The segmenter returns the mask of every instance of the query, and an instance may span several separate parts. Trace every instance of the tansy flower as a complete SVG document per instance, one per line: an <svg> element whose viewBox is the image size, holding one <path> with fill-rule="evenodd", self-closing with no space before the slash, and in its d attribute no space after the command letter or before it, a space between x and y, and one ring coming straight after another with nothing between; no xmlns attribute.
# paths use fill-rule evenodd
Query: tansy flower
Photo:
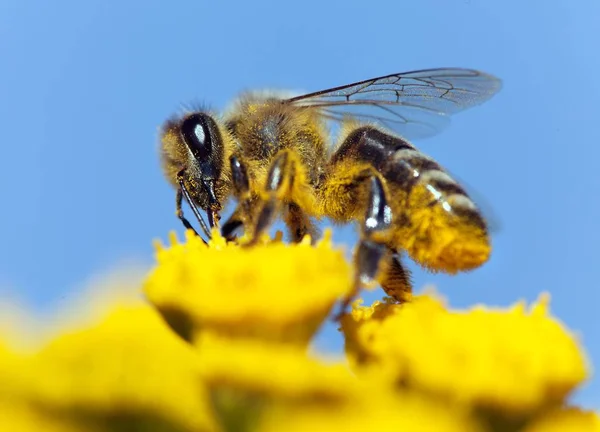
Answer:
<svg viewBox="0 0 600 432"><path fill-rule="evenodd" d="M564 409L559 409L543 414L540 418L535 420L529 425L523 429L523 432L600 432L600 417L596 412L585 411L575 408L566 408Z"/></svg>
<svg viewBox="0 0 600 432"><path fill-rule="evenodd" d="M522 302L508 309L492 309L480 306L467 311L449 311L440 300L429 296L422 296L403 306L381 303L369 308L356 307L353 312L344 318L343 329L346 336L348 353L359 363L375 368L385 377L405 386L463 403L516 414L534 411L560 402L587 376L585 360L576 340L559 322L548 315L548 298L544 297L528 311Z"/></svg>
<svg viewBox="0 0 600 432"><path fill-rule="evenodd" d="M365 432L369 431L384 432L484 432L485 430L472 418L459 409L449 407L432 400L409 394L392 396L384 391L364 393L361 399L335 409L322 406L313 406L302 409L279 408L269 411L260 421L257 430L261 432L277 432L281 431L292 432Z"/></svg>
<svg viewBox="0 0 600 432"><path fill-rule="evenodd" d="M114 307L102 323L78 329L72 328L49 342L35 353L21 356L18 363L10 361L10 368L0 371L0 405L11 410L14 423L3 423L3 430L17 430L39 422L38 426L23 430L56 430L91 430L102 425L109 431L119 427L144 429L149 427L172 431L218 431L203 386L198 378L198 364L195 350L175 335L156 312L146 305ZM0 416L7 417L7 413L0 410Z"/></svg>
<svg viewBox="0 0 600 432"><path fill-rule="evenodd" d="M199 339L198 350L200 375L210 388L234 388L249 394L296 401L342 401L348 399L358 384L358 381L344 362L327 362L322 359L310 355L302 347L291 345L266 343L250 339L240 339L232 340L205 334Z"/></svg>
<svg viewBox="0 0 600 432"><path fill-rule="evenodd" d="M22 401L3 401L0 404L0 424L4 430L12 432L35 432L39 431L48 432L78 432L83 430L75 425L71 420L57 416L51 416L29 406ZM89 430L100 431L101 429L97 425L93 425Z"/></svg>
<svg viewBox="0 0 600 432"><path fill-rule="evenodd" d="M301 244L286 244L277 240L246 248L225 242L216 231L208 247L197 237L186 233L186 243L180 244L173 235L170 247L157 246L157 266L147 280L144 289L146 296L158 309L173 328L186 339L191 340L204 330L235 337L248 337L306 345L330 312L336 301L351 291L352 272L341 251L332 248L329 231L314 248L307 237Z"/></svg>
<svg viewBox="0 0 600 432"><path fill-rule="evenodd" d="M198 344L200 373L210 390L216 410L220 415L222 424L228 425L227 430L345 431L360 430L462 431L479 431L477 426L464 411L455 407L450 409L436 402L416 395L400 394L376 382L354 376L344 362L337 361L329 362L311 355L299 346L268 343L262 341L220 338L204 333Z"/></svg>
<svg viewBox="0 0 600 432"><path fill-rule="evenodd" d="M528 309L522 302L510 308L494 309L480 306L465 310L450 310L436 296L407 297L405 305L377 302L367 308L356 304L342 321L348 357L328 361L306 347L337 301L351 292L353 271L341 252L332 248L329 233L313 247L308 239L298 245L265 238L251 248L227 243L216 233L208 246L187 233L185 242L157 248L158 263L144 283L144 293L151 304L141 302L139 290L125 302L123 286L100 287L99 293L71 306L76 319L61 319L60 327L43 320L52 337L39 338L15 316L0 323L0 429L19 432L43 430L53 432L126 430L184 432L364 431L507 432L598 431L598 415L565 407L565 397L587 376L585 361L575 338L549 314L547 296Z"/></svg>
<svg viewBox="0 0 600 432"><path fill-rule="evenodd" d="M225 338L204 332L197 342L200 376L209 389L215 410L226 430L254 430L264 415L274 410L286 408L300 409L312 406L328 407L335 411L342 405L373 390L367 383L360 383L344 362L327 362L322 359L309 355L304 347L290 344L273 343L255 339Z"/></svg>

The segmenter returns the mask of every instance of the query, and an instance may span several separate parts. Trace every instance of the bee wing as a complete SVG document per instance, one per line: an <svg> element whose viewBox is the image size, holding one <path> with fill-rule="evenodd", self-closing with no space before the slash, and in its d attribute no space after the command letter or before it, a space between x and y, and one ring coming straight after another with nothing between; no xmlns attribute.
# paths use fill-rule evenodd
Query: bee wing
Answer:
<svg viewBox="0 0 600 432"><path fill-rule="evenodd" d="M286 99L284 103L318 109L325 118L334 121L341 121L348 116L367 122L378 121L409 139L429 137L438 133L449 123L449 116L482 103L491 98L501 87L501 81L492 75L472 69L452 68L440 68L393 74Z"/></svg>

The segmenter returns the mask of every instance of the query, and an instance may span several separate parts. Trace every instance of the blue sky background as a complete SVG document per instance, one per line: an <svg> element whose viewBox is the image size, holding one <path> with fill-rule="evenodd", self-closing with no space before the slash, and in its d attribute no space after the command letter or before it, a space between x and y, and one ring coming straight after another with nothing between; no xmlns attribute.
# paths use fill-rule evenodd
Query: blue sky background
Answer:
<svg viewBox="0 0 600 432"><path fill-rule="evenodd" d="M416 287L434 282L454 306L464 306L479 302L506 305L522 298L533 300L544 289L552 293L554 313L582 335L591 359L600 365L599 297L600 145L600 92L597 18L600 14L598 0L529 0L313 1L290 2L142 1L44 1L3 0L0 4L0 122L2 133L0 164L0 239L0 293L18 297L37 310L67 302L90 276L108 270L126 258L152 264L151 240L181 227L174 215L174 193L160 175L157 153L157 127L183 103L202 100L219 110L242 89L268 87L316 90L389 73L441 66L474 67L497 75L505 81L503 91L489 103L454 117L453 125L441 135L417 144L466 182L491 207L502 228L494 240L495 251L489 264L472 273L453 277L431 275L415 268ZM600 380L596 379L575 397L587 406L600 407ZM342 340L329 326L317 342L325 349L339 349ZM353 229L336 231L336 238L354 244Z"/></svg>

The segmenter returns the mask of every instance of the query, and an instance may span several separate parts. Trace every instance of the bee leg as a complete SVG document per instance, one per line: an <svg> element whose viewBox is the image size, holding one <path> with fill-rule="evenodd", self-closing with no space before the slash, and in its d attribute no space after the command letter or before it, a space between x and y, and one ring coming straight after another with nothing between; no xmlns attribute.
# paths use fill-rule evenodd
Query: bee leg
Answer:
<svg viewBox="0 0 600 432"><path fill-rule="evenodd" d="M199 235L195 229L187 219L184 215L182 208L182 202L183 196L182 191L178 188L176 195L176 212L177 216L181 221L186 229L188 230L192 230L193 231L195 235L200 236Z"/></svg>
<svg viewBox="0 0 600 432"><path fill-rule="evenodd" d="M208 193L209 207L206 211L208 221L210 228L218 227L218 223L220 218L219 211L221 210L221 206L217 200L215 193L215 184L214 180L203 180L203 184L205 188Z"/></svg>
<svg viewBox="0 0 600 432"><path fill-rule="evenodd" d="M223 225L221 229L221 235L228 241L234 241L236 238L235 231L244 225L242 221L239 216L234 213L230 217Z"/></svg>
<svg viewBox="0 0 600 432"><path fill-rule="evenodd" d="M251 216L250 212L251 206L251 201L250 184L245 165L234 155L230 157L230 164L232 175L233 193L238 203L238 205L230 217L222 226L221 233L229 242L235 238L234 231L244 225L244 221L248 221Z"/></svg>
<svg viewBox="0 0 600 432"><path fill-rule="evenodd" d="M401 261L400 255L395 250L391 249L389 258L385 263L381 271L380 284L387 295L393 298L399 303L403 303L411 299L412 291L412 285L409 271L404 266Z"/></svg>
<svg viewBox="0 0 600 432"><path fill-rule="evenodd" d="M264 192L268 198L264 199L262 207L259 212L254 226L253 236L250 244L255 244L258 240L261 234L272 224L274 219L282 204L281 197L285 194L285 190L293 181L293 170L291 168L289 153L288 151L281 151L274 159L268 173Z"/></svg>
<svg viewBox="0 0 600 432"><path fill-rule="evenodd" d="M182 204L182 198L186 197L185 198L191 209L198 221L205 235L210 239L211 237L210 231L207 226L200 213L194 203L185 185L182 172L179 172L177 177L180 187L177 193L176 199L177 211L177 215L187 229L191 228L191 225L183 215ZM203 237L202 239L206 244L206 241ZM193 231L197 234L195 230Z"/></svg>
<svg viewBox="0 0 600 432"><path fill-rule="evenodd" d="M293 203L288 204L287 211L285 217L285 222L289 229L293 241L297 243L301 241L306 235L310 235L313 242L318 234L318 233L316 228L306 213L301 208L298 204L291 202Z"/></svg>
<svg viewBox="0 0 600 432"><path fill-rule="evenodd" d="M182 189L178 189L176 195L176 212L177 216L181 221L184 226L188 230L192 230L195 235L201 238L204 243L207 244L206 240L198 234L198 233L195 229L183 214L182 206L182 202L183 194L181 190Z"/></svg>
<svg viewBox="0 0 600 432"><path fill-rule="evenodd" d="M353 290L342 302L340 310L334 319L339 320L362 287L372 285L378 281L382 275L382 271L392 255L392 251L387 245L387 237L391 228L392 218L392 211L387 200L381 179L377 176L370 176L370 189L366 214L361 227L361 238L354 258L356 271Z"/></svg>

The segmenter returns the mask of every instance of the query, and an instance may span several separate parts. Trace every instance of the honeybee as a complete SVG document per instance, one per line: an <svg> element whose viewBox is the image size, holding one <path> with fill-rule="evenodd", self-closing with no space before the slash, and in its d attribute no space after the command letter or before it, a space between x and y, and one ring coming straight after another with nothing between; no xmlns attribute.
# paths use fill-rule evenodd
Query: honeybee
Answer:
<svg viewBox="0 0 600 432"><path fill-rule="evenodd" d="M477 268L488 260L491 248L486 221L465 190L432 158L422 153L407 140L438 133L451 115L488 100L501 88L501 82L496 77L476 70L457 68L442 68L393 74L293 97L256 92L242 93L229 113L222 116L203 110L192 111L167 120L161 131L161 159L165 176L176 190L176 214L187 229L194 229L181 210L183 197L188 202L205 236L210 237L210 229L218 226L223 203L230 197L236 198L237 207L220 228L225 238L232 239L238 228L243 228L255 240L281 215L295 241L299 241L307 234L316 235L314 220L326 217L337 223L359 222L360 238L355 254L356 277L355 290L364 285L379 282L389 295L403 302L411 291L410 277L399 257L404 252L426 269L451 273ZM333 121L339 126L337 139L331 139L328 128ZM203 220L199 209L207 213L208 224Z"/></svg>

